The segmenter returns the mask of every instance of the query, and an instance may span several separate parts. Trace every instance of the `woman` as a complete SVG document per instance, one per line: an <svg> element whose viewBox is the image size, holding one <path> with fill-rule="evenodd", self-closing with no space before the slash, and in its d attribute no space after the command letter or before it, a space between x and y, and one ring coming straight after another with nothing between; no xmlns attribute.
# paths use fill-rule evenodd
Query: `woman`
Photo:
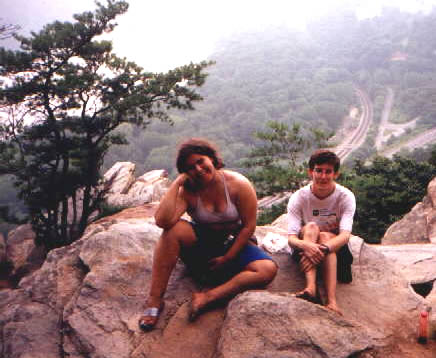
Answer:
<svg viewBox="0 0 436 358"><path fill-rule="evenodd" d="M221 284L207 291L194 293L191 300L189 317L192 321L212 302L234 295L248 288L264 286L273 280L277 271L277 267L270 257L255 245L248 242L252 237L256 227L257 200L255 191L250 182L241 174L228 170L223 170L223 163L214 146L206 140L193 138L181 144L177 157L177 168L180 174L174 181L160 203L155 215L156 224L164 229L155 249L153 262L151 286L146 310L139 321L140 328L147 331L153 328L163 307L163 298L170 276L179 256L196 276L225 280ZM180 218L186 212L192 217L192 223Z"/></svg>

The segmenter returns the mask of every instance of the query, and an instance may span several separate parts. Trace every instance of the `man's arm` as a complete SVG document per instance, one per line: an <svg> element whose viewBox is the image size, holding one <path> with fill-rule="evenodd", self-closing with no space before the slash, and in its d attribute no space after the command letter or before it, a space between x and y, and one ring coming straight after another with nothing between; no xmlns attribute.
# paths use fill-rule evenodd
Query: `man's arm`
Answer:
<svg viewBox="0 0 436 358"><path fill-rule="evenodd" d="M318 244L314 242L307 240L303 240L299 238L300 231L302 230L303 216L302 211L302 207L305 203L301 195L302 191L297 191L292 195L290 199L287 207L288 229L288 243L291 247L299 249L303 251L303 256L306 256L312 264L316 265L320 263L324 257L324 253L320 249Z"/></svg>
<svg viewBox="0 0 436 358"><path fill-rule="evenodd" d="M340 219L339 227L340 233L336 236L329 240L326 245L330 250L332 252L336 252L343 246L348 243L351 234L353 219L355 213L356 207L356 202L354 194L346 188L346 195L343 200L342 204L343 206L343 213Z"/></svg>
<svg viewBox="0 0 436 358"><path fill-rule="evenodd" d="M336 252L343 246L348 243L351 233L350 231L345 231L345 230L340 232L340 234L336 236L331 239L324 245L328 247L328 248L330 252Z"/></svg>

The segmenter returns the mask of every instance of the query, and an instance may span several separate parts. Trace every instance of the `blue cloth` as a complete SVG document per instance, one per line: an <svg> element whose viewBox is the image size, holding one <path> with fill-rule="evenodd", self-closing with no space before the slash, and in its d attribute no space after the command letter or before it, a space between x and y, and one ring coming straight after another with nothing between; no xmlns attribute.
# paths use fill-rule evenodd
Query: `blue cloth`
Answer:
<svg viewBox="0 0 436 358"><path fill-rule="evenodd" d="M244 270L247 265L254 261L261 260L273 260L269 255L252 242L256 242L256 238L251 238L249 243L238 253L238 255L221 270L213 271L209 270L209 260L216 257L224 256L231 247L235 239L234 237L209 229L207 225L201 225L194 222L189 222L194 230L197 240L193 247L186 248L182 248L180 257L194 277L200 281L205 281L213 283L226 281L238 273Z"/></svg>

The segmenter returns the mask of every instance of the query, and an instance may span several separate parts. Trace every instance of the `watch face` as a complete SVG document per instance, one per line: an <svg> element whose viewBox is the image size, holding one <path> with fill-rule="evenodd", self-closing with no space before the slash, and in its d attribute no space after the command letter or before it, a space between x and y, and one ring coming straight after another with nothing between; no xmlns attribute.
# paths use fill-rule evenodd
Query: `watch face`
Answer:
<svg viewBox="0 0 436 358"><path fill-rule="evenodd" d="M313 210L313 214L312 212L313 216L319 216L319 210Z"/></svg>

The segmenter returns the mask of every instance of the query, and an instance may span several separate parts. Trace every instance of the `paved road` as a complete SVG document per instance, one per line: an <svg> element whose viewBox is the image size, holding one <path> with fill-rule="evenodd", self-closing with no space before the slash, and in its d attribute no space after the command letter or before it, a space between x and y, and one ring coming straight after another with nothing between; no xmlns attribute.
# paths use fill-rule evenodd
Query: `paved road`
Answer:
<svg viewBox="0 0 436 358"><path fill-rule="evenodd" d="M428 144L432 143L436 143L436 128L431 128L433 129L428 130L425 132L409 140L409 141L402 145L392 149L383 152L383 155L389 158L390 158L395 154L399 152L402 148L407 148L411 150L418 148L423 147Z"/></svg>
<svg viewBox="0 0 436 358"><path fill-rule="evenodd" d="M381 148L383 140L384 135L384 131L388 123L389 117L393 103L394 95L392 88L388 87L387 90L388 92L385 100L383 112L382 113L379 127L378 132L375 143L377 150Z"/></svg>

